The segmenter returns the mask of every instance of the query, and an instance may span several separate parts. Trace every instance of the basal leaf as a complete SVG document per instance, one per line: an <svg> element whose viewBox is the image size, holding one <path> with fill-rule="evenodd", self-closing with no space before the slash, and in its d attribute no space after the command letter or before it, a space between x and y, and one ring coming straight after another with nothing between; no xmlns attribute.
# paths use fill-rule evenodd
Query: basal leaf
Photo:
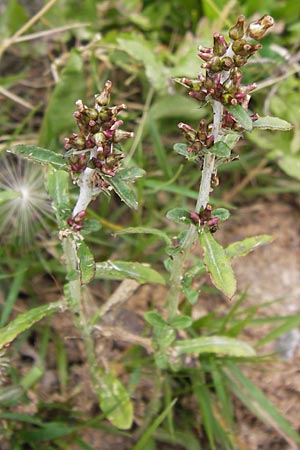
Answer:
<svg viewBox="0 0 300 450"><path fill-rule="evenodd" d="M226 108L230 113L238 122L241 126L242 125L245 130L250 131L253 129L253 123L247 111L240 105L234 105L232 106L226 106Z"/></svg>
<svg viewBox="0 0 300 450"><path fill-rule="evenodd" d="M65 305L63 302L56 302L34 308L25 313L20 314L6 326L0 329L0 349L6 345L12 342L19 334L28 329L37 322L47 316L59 311L63 309Z"/></svg>
<svg viewBox="0 0 300 450"><path fill-rule="evenodd" d="M263 117L261 117L255 121L253 123L253 128L256 128L266 130L274 130L287 131L292 129L293 125L290 123L284 120L277 117L267 116Z"/></svg>
<svg viewBox="0 0 300 450"><path fill-rule="evenodd" d="M136 280L141 283L152 283L165 284L164 278L155 270L148 265L137 262L117 261L105 261L107 262L96 263L96 271L95 278L104 279L122 280L127 278Z"/></svg>
<svg viewBox="0 0 300 450"><path fill-rule="evenodd" d="M133 420L133 407L127 391L121 382L117 378L110 374L101 374L100 388L98 391L100 407L103 412L115 427L126 430L131 428Z"/></svg>
<svg viewBox="0 0 300 450"><path fill-rule="evenodd" d="M269 235L260 235L258 236L250 237L243 240L235 242L226 247L225 251L227 256L230 260L236 257L240 256L244 256L258 247L262 245L267 244L273 241L273 237Z"/></svg>
<svg viewBox="0 0 300 450"><path fill-rule="evenodd" d="M19 155L34 162L37 162L41 164L49 165L57 169L63 170L67 170L67 165L65 160L63 156L48 149L35 146L31 145L25 145L21 144L11 148L9 151L14 154Z"/></svg>
<svg viewBox="0 0 300 450"><path fill-rule="evenodd" d="M211 280L215 287L221 291L230 299L232 298L236 290L236 279L228 258L222 246L215 240L210 232L204 232L199 235L200 240L200 244L203 249L204 255L204 263L207 271L210 275Z"/></svg>
<svg viewBox="0 0 300 450"><path fill-rule="evenodd" d="M250 345L243 341L233 338L225 336L211 336L207 337L199 337L191 339L187 339L179 341L176 341L175 348L179 354L191 354L212 353L238 357L247 357L255 355L255 351Z"/></svg>

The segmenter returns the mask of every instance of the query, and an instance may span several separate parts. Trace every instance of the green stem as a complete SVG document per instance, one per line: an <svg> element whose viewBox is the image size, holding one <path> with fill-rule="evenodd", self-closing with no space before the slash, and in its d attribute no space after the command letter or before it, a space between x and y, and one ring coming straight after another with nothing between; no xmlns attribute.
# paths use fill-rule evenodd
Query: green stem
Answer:
<svg viewBox="0 0 300 450"><path fill-rule="evenodd" d="M83 309L84 301L84 290L81 282L77 264L78 266L75 244L72 236L63 239L62 243L68 275L72 273L72 280L70 280L68 284L69 290L69 305L72 313L75 326L79 329L83 339L87 358L90 368L95 367L96 363L93 340L91 336L91 330L87 320ZM73 279L73 275L76 271L78 273L75 279Z"/></svg>
<svg viewBox="0 0 300 450"><path fill-rule="evenodd" d="M180 252L174 256L173 265L170 281L170 289L166 303L168 318L170 322L178 313L178 308L180 300L183 275L186 260L191 251L193 245L197 234L197 228L193 225L191 225L182 244ZM201 208L205 208L209 200L211 188L211 181L212 175L215 169L215 156L211 152L207 152L204 158L203 166L201 176L201 180L198 197L195 209L196 212L200 212ZM212 105L214 115L212 133L214 137L214 142L218 142L222 137L222 133L221 129L222 123L223 105L215 100Z"/></svg>

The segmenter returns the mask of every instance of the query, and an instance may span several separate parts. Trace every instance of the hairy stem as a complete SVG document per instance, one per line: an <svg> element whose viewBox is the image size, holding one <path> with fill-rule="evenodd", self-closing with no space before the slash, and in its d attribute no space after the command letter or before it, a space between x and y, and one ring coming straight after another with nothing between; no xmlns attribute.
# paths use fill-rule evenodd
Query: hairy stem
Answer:
<svg viewBox="0 0 300 450"><path fill-rule="evenodd" d="M169 322L177 315L181 292L181 285L184 272L184 267L187 257L190 253L196 237L197 231L195 226L191 225L186 235L181 247L181 251L174 256L173 265L170 281L171 286L166 302L168 317ZM204 160L198 197L195 209L196 212L200 212L201 208L205 208L209 200L211 189L211 181L212 175L215 169L215 158L214 154L208 151L205 156ZM223 106L220 102L214 101L212 105L214 115L212 133L215 143L221 140L222 136L222 124Z"/></svg>

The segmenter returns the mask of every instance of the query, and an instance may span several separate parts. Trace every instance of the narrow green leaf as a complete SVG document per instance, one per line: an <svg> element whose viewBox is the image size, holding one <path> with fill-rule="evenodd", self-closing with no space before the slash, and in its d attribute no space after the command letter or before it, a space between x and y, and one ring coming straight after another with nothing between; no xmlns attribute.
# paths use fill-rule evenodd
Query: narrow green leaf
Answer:
<svg viewBox="0 0 300 450"><path fill-rule="evenodd" d="M75 240L75 246L78 260L78 264L80 273L80 279L82 284L88 284L94 277L96 268L94 259L92 254L90 250L86 244L83 240Z"/></svg>
<svg viewBox="0 0 300 450"><path fill-rule="evenodd" d="M115 176L106 178L108 182L112 185L113 188L116 193L120 198L125 203L131 208L135 210L139 209L138 208L138 203L136 199L133 191L131 188L129 183L124 181L122 177L122 173L117 173Z"/></svg>
<svg viewBox="0 0 300 450"><path fill-rule="evenodd" d="M222 246L215 240L210 232L204 232L199 235L200 243L204 253L204 263L207 271L210 275L212 282L216 288L223 292L230 300L236 292L236 279L228 258Z"/></svg>
<svg viewBox="0 0 300 450"><path fill-rule="evenodd" d="M117 378L110 374L101 374L100 388L98 391L100 407L103 412L108 418L113 425L120 429L124 429L125 430L131 428L133 420L133 407L127 391L121 382Z"/></svg>
<svg viewBox="0 0 300 450"><path fill-rule="evenodd" d="M213 146L209 148L209 151L215 155L216 156L222 158L227 158L229 157L231 153L231 149L230 148L226 143L222 141L217 141Z"/></svg>
<svg viewBox="0 0 300 450"><path fill-rule="evenodd" d="M223 372L227 379L229 388L247 407L251 411L265 423L272 427L288 441L293 447L296 441L296 444L300 442L299 434L295 431L285 418L279 413L274 404L272 404L258 387L248 378L244 375L237 365L227 361L226 363L226 367L223 368Z"/></svg>
<svg viewBox="0 0 300 450"><path fill-rule="evenodd" d="M178 399L174 399L165 409L153 422L147 429L140 439L134 446L131 450L143 450L147 447L146 446L147 443L152 436L155 431L168 415L175 404L177 400Z"/></svg>
<svg viewBox="0 0 300 450"><path fill-rule="evenodd" d="M235 242L226 247L225 251L227 256L230 260L236 257L240 256L244 256L258 247L270 243L275 239L269 235L259 235L253 237L245 238L244 240Z"/></svg>
<svg viewBox="0 0 300 450"><path fill-rule="evenodd" d="M125 229L120 231L115 232L115 234L119 235L134 234L147 234L154 235L161 238L161 239L165 241L167 245L171 245L172 243L171 239L169 238L167 234L160 230L155 228L145 227L129 227Z"/></svg>
<svg viewBox="0 0 300 450"><path fill-rule="evenodd" d="M105 279L122 280L127 278L136 280L141 283L152 283L165 284L164 278L155 270L148 265L137 262L117 261L105 261L107 262L96 263L96 271L95 278L100 279Z"/></svg>
<svg viewBox="0 0 300 450"><path fill-rule="evenodd" d="M21 197L21 193L10 189L6 190L0 190L0 205L5 202L13 200L17 198Z"/></svg>
<svg viewBox="0 0 300 450"><path fill-rule="evenodd" d="M225 336L210 336L208 337L201 337L176 341L175 348L178 354L187 354L194 353L192 354L212 353L238 357L247 357L255 355L255 351L250 345L243 341L233 338Z"/></svg>
<svg viewBox="0 0 300 450"><path fill-rule="evenodd" d="M269 129L270 130L274 130L287 131L292 129L293 125L290 123L284 120L277 117L267 116L263 117L261 117L255 121L253 123L253 128L256 128L265 130Z"/></svg>
<svg viewBox="0 0 300 450"><path fill-rule="evenodd" d="M245 130L250 131L253 129L253 123L247 111L240 105L235 105L233 106L226 106L226 108L230 113L238 122L241 126L242 125Z"/></svg>
<svg viewBox="0 0 300 450"><path fill-rule="evenodd" d="M21 314L7 325L0 329L0 349L6 345L12 342L19 334L28 329L37 322L45 317L61 310L66 306L63 302L56 302L34 308L25 313Z"/></svg>
<svg viewBox="0 0 300 450"><path fill-rule="evenodd" d="M188 224L188 225L193 223L190 217L189 213L190 212L186 210L181 208L175 208L173 209L168 211L166 217L176 223L182 224L183 223Z"/></svg>
<svg viewBox="0 0 300 450"><path fill-rule="evenodd" d="M277 338L283 334L288 332L292 329L300 326L300 315L298 314L296 315L288 318L284 320L284 323L280 325L276 328L272 330L256 343L255 347L257 348L262 346L269 342L276 340Z"/></svg>
<svg viewBox="0 0 300 450"><path fill-rule="evenodd" d="M62 155L56 153L51 150L31 145L25 145L21 144L13 147L9 150L13 154L21 156L32 161L47 165L50 165L57 169L63 169L67 170L67 165L65 160Z"/></svg>

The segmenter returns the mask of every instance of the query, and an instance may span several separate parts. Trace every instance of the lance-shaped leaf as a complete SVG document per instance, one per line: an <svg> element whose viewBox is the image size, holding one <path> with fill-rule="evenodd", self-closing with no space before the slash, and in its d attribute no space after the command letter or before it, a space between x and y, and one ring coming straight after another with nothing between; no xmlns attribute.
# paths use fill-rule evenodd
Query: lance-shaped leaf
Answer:
<svg viewBox="0 0 300 450"><path fill-rule="evenodd" d="M14 154L19 155L31 161L46 165L50 165L56 169L67 170L67 166L66 161L63 156L48 149L32 145L25 145L21 144L11 148L9 151Z"/></svg>
<svg viewBox="0 0 300 450"><path fill-rule="evenodd" d="M293 125L290 123L284 120L277 117L267 116L263 117L261 117L257 119L257 120L253 122L253 128L256 128L266 130L266 129L273 130L287 131L292 129Z"/></svg>
<svg viewBox="0 0 300 450"><path fill-rule="evenodd" d="M135 210L137 210L138 206L138 203L135 197L135 195L129 183L123 180L122 175L119 173L115 175L116 176L106 178L108 182L112 185L113 188L116 193L120 198L123 201L131 208Z"/></svg>
<svg viewBox="0 0 300 450"><path fill-rule="evenodd" d="M240 256L244 256L258 247L262 245L267 244L273 241L273 237L269 235L258 235L260 236L255 236L243 239L245 240L235 242L229 245L225 250L226 254L230 260L236 257Z"/></svg>
<svg viewBox="0 0 300 450"><path fill-rule="evenodd" d="M78 262L78 266L80 273L80 279L82 284L88 284L94 277L96 268L94 259L92 254L85 242L82 240L76 240L75 245Z"/></svg>
<svg viewBox="0 0 300 450"><path fill-rule="evenodd" d="M18 315L16 319L12 320L9 324L4 327L0 329L0 349L6 345L12 342L19 334L28 329L33 325L45 317L61 310L66 306L63 302L56 302L34 308L25 313Z"/></svg>
<svg viewBox="0 0 300 450"><path fill-rule="evenodd" d="M100 374L100 389L97 390L99 397L101 409L113 425L120 429L128 430L131 426L133 421L133 407L127 391L121 382L111 374Z"/></svg>
<svg viewBox="0 0 300 450"><path fill-rule="evenodd" d="M180 223L180 224L184 223L188 225L193 224L193 222L191 219L188 211L182 208L172 208L174 209L168 211L166 217L176 223Z"/></svg>
<svg viewBox="0 0 300 450"><path fill-rule="evenodd" d="M95 278L105 279L122 280L127 278L136 280L141 283L152 283L165 284L165 279L161 276L162 275L148 265L137 262L117 261L105 261L107 262L96 263L96 271Z"/></svg>
<svg viewBox="0 0 300 450"><path fill-rule="evenodd" d="M236 279L229 260L223 247L215 240L210 232L204 232L199 235L200 240L200 244L203 249L204 255L204 263L207 271L210 275L211 280L215 287L221 291L230 299L232 298L236 290Z"/></svg>
<svg viewBox="0 0 300 450"><path fill-rule="evenodd" d="M255 351L250 345L243 341L233 338L225 336L219 336L215 335L217 336L200 337L178 341L176 341L175 348L178 354L191 354L212 353L238 357L247 357L255 355Z"/></svg>
<svg viewBox="0 0 300 450"><path fill-rule="evenodd" d="M230 113L238 122L245 130L250 131L253 129L253 123L247 111L240 105L234 105L232 106L226 106L226 108Z"/></svg>

